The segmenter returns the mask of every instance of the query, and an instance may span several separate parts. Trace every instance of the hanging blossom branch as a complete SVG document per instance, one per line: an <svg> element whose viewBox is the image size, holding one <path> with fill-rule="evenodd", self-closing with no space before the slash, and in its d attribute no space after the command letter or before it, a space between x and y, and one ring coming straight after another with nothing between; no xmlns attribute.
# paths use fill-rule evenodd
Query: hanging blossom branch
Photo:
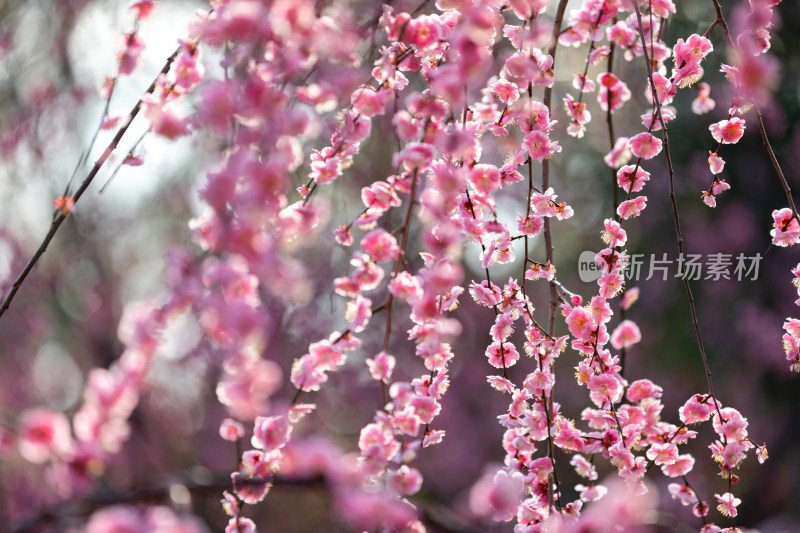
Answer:
<svg viewBox="0 0 800 533"><path fill-rule="evenodd" d="M541 396L544 406L545 418L547 426L547 440L554 490L554 496L559 512L562 512L561 493L555 459L555 449L551 431L551 419L554 413L554 401L551 388L549 394L543 389ZM560 0L556 10L551 39L549 54L554 68L558 44L557 36L560 32L567 3L567 0ZM558 300L558 288L550 277L550 303L547 335L552 338L555 334L555 316ZM544 218L544 233L547 265L554 265L554 253L549 216ZM550 169L549 158L545 158L542 162L542 187L547 195L550 183ZM547 85L544 90L544 106L549 110L552 104L552 85ZM544 357L540 356L539 361L540 371L542 371Z"/></svg>
<svg viewBox="0 0 800 533"><path fill-rule="evenodd" d="M787 200L788 208L779 209L772 212L773 224L771 246L787 247L800 243L800 219L791 189L771 145L759 105L766 100L764 85L777 77L777 67L774 61L766 54L770 47L770 33L773 15L772 6L757 4L751 6L751 12L747 18L748 24L734 39L718 1L712 0L717 17L709 32L717 25L721 27L726 41L734 56L734 65L723 65L722 69L737 91L737 95L729 111L728 119L712 125L709 130L719 145L737 143L744 133L745 123L741 118L732 118L733 113L744 113L750 106L754 107L759 131L763 145L774 168ZM800 372L800 320L788 317L784 323L783 348L791 369ZM704 192L704 201L713 207L715 203L713 193L731 187L717 177L724 167L725 161L715 153L710 153L709 162L714 179L711 190ZM800 289L800 263L792 271L793 276L792 283Z"/></svg>
<svg viewBox="0 0 800 533"><path fill-rule="evenodd" d="M731 472L744 456L740 453L755 446L744 431L730 431L729 423L742 427L743 416L733 408L722 408L714 392L710 369L700 333L694 301L687 277L684 276L683 281L689 303L692 322L705 370L709 394L702 402L712 399L715 410L713 418L714 427L720 439L711 446L712 455L721 465L722 475L728 480L728 491L722 495L715 495L719 503L718 508L724 515L731 517L735 529L737 512L736 508L741 501L731 493L732 484L739 479ZM654 80L652 63L645 46L644 53L656 114L662 131L663 145L667 161L670 189L670 195L679 251L683 257L683 242L674 191L674 173L670 156L666 122L662 113L661 102L662 95L658 91ZM676 68L688 79L702 71L699 67L699 60L712 49L709 42L702 42L702 38L693 40L694 35L685 46L692 48L694 52L690 54L683 50L675 53ZM645 38L641 13L638 6L634 3L641 41L645 43ZM708 509L698 498L696 513L704 517ZM674 74L672 82L677 86L683 86ZM735 449L740 455L732 459L730 451ZM763 460L764 455L759 451L759 461ZM682 46L683 42L679 41L678 46ZM696 496L696 491L690 490Z"/></svg>
<svg viewBox="0 0 800 533"><path fill-rule="evenodd" d="M667 163L670 189L670 197L678 247L680 256L684 256L683 239L680 228L680 222L674 190L674 174L669 149L669 143L666 124L661 111L661 102L658 95L658 90L653 79L652 64L646 47L644 47L643 54L647 67L648 79L652 93L658 121L661 127L663 146ZM695 305L688 279L684 275L683 282L689 304L691 318L702 361L706 372L706 378L710 396L716 399L711 378L711 373L699 328ZM639 26L639 31L642 42L646 42L642 23L641 13L638 6L634 2L634 8Z"/></svg>
<svg viewBox="0 0 800 533"><path fill-rule="evenodd" d="M717 16L715 21L706 33L708 34L717 24L721 27L726 41L733 53L746 54L756 54L766 52L769 48L769 31L771 27L771 10L757 6L753 9L759 11L753 13L755 20L766 20L767 24L761 27L749 28L750 34L742 33L744 40L737 45L734 41L718 0L712 0ZM794 218L798 220L798 214L790 188L769 140L759 107L758 102L754 102L759 129L762 141L785 193ZM740 87L742 80L735 77L730 81ZM744 49L740 49L743 43L748 46ZM728 72L735 76L735 71Z"/></svg>

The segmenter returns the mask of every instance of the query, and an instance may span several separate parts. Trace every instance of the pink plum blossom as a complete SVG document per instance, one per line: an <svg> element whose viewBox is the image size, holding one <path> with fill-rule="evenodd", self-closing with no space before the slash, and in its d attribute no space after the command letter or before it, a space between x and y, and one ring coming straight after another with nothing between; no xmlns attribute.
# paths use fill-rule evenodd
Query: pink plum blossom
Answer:
<svg viewBox="0 0 800 533"><path fill-rule="evenodd" d="M471 169L468 176L468 180L475 190L482 194L488 194L497 189L500 185L500 172L498 168L492 165L484 164L478 164Z"/></svg>
<svg viewBox="0 0 800 533"><path fill-rule="evenodd" d="M647 197L643 196L639 196L630 200L623 201L618 207L617 212L623 219L639 216L646 206Z"/></svg>
<svg viewBox="0 0 800 533"><path fill-rule="evenodd" d="M362 238L361 243L362 247L372 260L378 262L386 262L394 260L399 256L401 251L396 239L393 235L381 228L375 228L368 233Z"/></svg>
<svg viewBox="0 0 800 533"><path fill-rule="evenodd" d="M627 349L637 343L641 340L641 333L636 323L630 320L624 320L617 326L611 336L611 342L615 349L619 350L623 348Z"/></svg>
<svg viewBox="0 0 800 533"><path fill-rule="evenodd" d="M503 470L499 470L495 476L486 496L490 514L493 520L498 521L507 521L512 519L515 515L520 502L522 501L524 486L522 476L518 473L509 474Z"/></svg>
<svg viewBox="0 0 800 533"><path fill-rule="evenodd" d="M350 323L349 328L353 332L358 333L364 330L372 317L371 300L362 296L359 294L354 300L350 300L347 304L345 315L346 320Z"/></svg>
<svg viewBox="0 0 800 533"><path fill-rule="evenodd" d="M382 351L373 358L366 360L371 377L376 380L388 384L391 379L392 373L396 364L396 360L394 356Z"/></svg>
<svg viewBox="0 0 800 533"><path fill-rule="evenodd" d="M115 505L95 512L90 518L86 526L86 533L105 533L112 531L115 533L143 533L148 530L144 520L139 511L132 507L121 505Z"/></svg>
<svg viewBox="0 0 800 533"><path fill-rule="evenodd" d="M553 154L561 151L561 147L557 142L551 141L547 133L539 130L533 130L525 136L523 143L523 147L530 155L534 159L541 161L550 158Z"/></svg>
<svg viewBox="0 0 800 533"><path fill-rule="evenodd" d="M519 359L519 354L513 344L507 343L492 343L486 350L486 355L489 359L489 363L496 368L508 368L516 364Z"/></svg>
<svg viewBox="0 0 800 533"><path fill-rule="evenodd" d="M712 174L717 174L721 173L725 165L725 161L719 156L717 152L713 152L709 151L709 156L708 161Z"/></svg>
<svg viewBox="0 0 800 533"><path fill-rule="evenodd" d="M389 473L388 480L388 486L398 494L405 496L414 494L418 492L422 485L422 476L418 469L403 465L395 471Z"/></svg>
<svg viewBox="0 0 800 533"><path fill-rule="evenodd" d="M244 427L240 422L229 418L226 418L221 422L219 430L220 436L225 440L232 441L234 442L243 437L245 432Z"/></svg>
<svg viewBox="0 0 800 533"><path fill-rule="evenodd" d="M713 181L711 190L712 194L719 194L727 190L730 190L730 185L726 181L722 179L717 176L715 176Z"/></svg>
<svg viewBox="0 0 800 533"><path fill-rule="evenodd" d="M662 472L669 477L675 477L684 476L690 472L693 468L695 461L694 457L688 454L684 454L678 456L672 461L662 465Z"/></svg>
<svg viewBox="0 0 800 533"><path fill-rule="evenodd" d="M386 101L389 93L386 91L377 91L370 87L361 87L353 92L351 100L354 109L362 116L369 118L383 113Z"/></svg>
<svg viewBox="0 0 800 533"><path fill-rule="evenodd" d="M34 463L44 463L50 459L54 459L69 451L72 441L68 419L62 413L43 409L33 409L25 411L20 417L18 433L18 449L23 458Z"/></svg>
<svg viewBox="0 0 800 533"><path fill-rule="evenodd" d="M608 111L609 109L613 112L622 107L631 97L631 93L626 84L613 74L608 72L598 75L598 82L600 89L597 96L597 100L600 106L603 111Z"/></svg>
<svg viewBox="0 0 800 533"><path fill-rule="evenodd" d="M717 494L714 495L718 502L717 510L724 515L730 517L735 517L738 513L737 508L741 503L741 499L737 498L730 492L727 492L721 495Z"/></svg>
<svg viewBox="0 0 800 533"><path fill-rule="evenodd" d="M709 420L715 408L714 401L706 395L694 394L679 410L679 414L681 421L685 424L693 424Z"/></svg>
<svg viewBox="0 0 800 533"><path fill-rule="evenodd" d="M609 247L614 248L625 245L627 241L627 234L618 222L612 219L606 219L604 222L604 231L602 234L602 239Z"/></svg>
<svg viewBox="0 0 800 533"><path fill-rule="evenodd" d="M640 291L638 287L632 287L634 288L627 289L621 303L621 307L626 310L630 308L639 298Z"/></svg>
<svg viewBox="0 0 800 533"><path fill-rule="evenodd" d="M723 120L708 127L715 141L724 144L736 144L741 138L745 129L745 122L742 118L734 117L728 120Z"/></svg>
<svg viewBox="0 0 800 533"><path fill-rule="evenodd" d="M708 55L713 50L713 46L710 40L702 35L694 34L685 40L679 37L673 49L675 63L677 67L689 64L694 64L698 63Z"/></svg>
<svg viewBox="0 0 800 533"><path fill-rule="evenodd" d="M517 84L504 79L500 79L492 84L491 87L492 93L502 102L507 105L514 103L519 97L519 92Z"/></svg>
<svg viewBox="0 0 800 533"><path fill-rule="evenodd" d="M596 326L594 320L584 307L577 307L572 309L566 319L566 322L572 335L579 339L588 340L591 334L594 330Z"/></svg>
<svg viewBox="0 0 800 533"><path fill-rule="evenodd" d="M118 54L119 70L119 75L129 75L135 70L138 65L140 55L144 49L144 43L137 33L133 32L123 33L122 40L123 50Z"/></svg>
<svg viewBox="0 0 800 533"><path fill-rule="evenodd" d="M293 427L285 416L274 416L270 417L257 417L254 423L254 432L251 441L253 447L266 451L281 448L287 443L291 435Z"/></svg>
<svg viewBox="0 0 800 533"><path fill-rule="evenodd" d="M616 168L620 167L628 162L632 156L632 152L630 151L629 140L627 137L620 137L616 139L613 149L604 157L605 163L612 168Z"/></svg>
<svg viewBox="0 0 800 533"><path fill-rule="evenodd" d="M617 171L617 184L626 192L640 192L650 177L650 173L646 171L637 165L625 165Z"/></svg>
<svg viewBox="0 0 800 533"><path fill-rule="evenodd" d="M790 246L800 242L800 223L790 208L784 208L779 210L773 210L772 215L774 224L770 234L773 237L772 244L783 247Z"/></svg>
<svg viewBox="0 0 800 533"><path fill-rule="evenodd" d="M641 379L635 381L628 386L626 396L630 402L635 403L651 398L660 398L662 394L662 388L651 381L647 379Z"/></svg>
<svg viewBox="0 0 800 533"><path fill-rule="evenodd" d="M630 138L629 142L631 150L634 156L647 160L651 159L660 153L662 148L662 141L651 134L647 132L642 132Z"/></svg>
<svg viewBox="0 0 800 533"><path fill-rule="evenodd" d="M600 374L591 377L587 385L590 391L590 396L595 405L602 408L616 403L622 398L623 389L620 380L617 376L609 374Z"/></svg>

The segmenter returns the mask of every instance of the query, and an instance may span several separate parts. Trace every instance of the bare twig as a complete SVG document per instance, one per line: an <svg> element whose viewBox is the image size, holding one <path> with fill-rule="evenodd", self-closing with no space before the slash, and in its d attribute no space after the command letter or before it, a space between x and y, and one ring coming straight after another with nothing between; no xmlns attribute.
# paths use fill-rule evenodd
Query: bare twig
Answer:
<svg viewBox="0 0 800 533"><path fill-rule="evenodd" d="M15 280L9 292L0 307L0 318L9 309L12 301L22 284L46 250L58 230L68 215L69 211L61 211L53 220L47 234L35 252ZM140 98L129 113L123 126L119 129L114 137L100 157L96 162L72 197L76 204L91 183L110 155L116 148L132 122L142 108L142 99ZM154 80L144 94L150 94L155 90L158 78L169 71L173 62L180 50L180 46L169 56L159 74Z"/></svg>

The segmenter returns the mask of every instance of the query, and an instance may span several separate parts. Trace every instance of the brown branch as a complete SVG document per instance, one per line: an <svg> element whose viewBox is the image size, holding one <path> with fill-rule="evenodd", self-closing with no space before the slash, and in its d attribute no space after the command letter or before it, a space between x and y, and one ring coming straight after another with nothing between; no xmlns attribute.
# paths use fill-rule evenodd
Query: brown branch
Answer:
<svg viewBox="0 0 800 533"><path fill-rule="evenodd" d="M643 52L647 69L648 78L652 92L658 119L662 126L662 132L663 146L667 163L669 180L670 197L679 253L682 258L684 252L682 235L674 187L674 171L669 150L667 127L662 117L661 105L653 78L653 66L650 60L648 51L645 45ZM683 277L683 283L688 300L691 318L699 350L705 370L709 393L714 400L720 420L724 420L719 409L719 404L715 395L711 378L711 373L700 331L695 304L687 275ZM635 1L634 5L640 37L645 43L641 14L638 5ZM655 122L651 122L651 128Z"/></svg>
<svg viewBox="0 0 800 533"><path fill-rule="evenodd" d="M98 510L113 505L127 503L163 502L168 499L173 482L155 484L152 486L123 491L105 490L101 492L96 492L79 499L67 501L50 507L43 508L35 515L19 523L10 529L10 533L30 533L41 531L48 526L58 523L62 517L87 517ZM190 473L186 473L180 483L192 493L215 493L230 488L230 473L212 474L209 480L199 480ZM278 478L278 482L282 484L289 484L319 482L319 479L302 480L293 480Z"/></svg>
<svg viewBox="0 0 800 533"><path fill-rule="evenodd" d="M10 307L11 303L22 284L46 250L59 228L70 213L62 210L53 220L47 235L27 263L14 282L11 289L0 307L0 318ZM125 124L121 127L100 157L96 162L72 197L76 205L110 155L116 148L142 107L142 99L140 98L129 113ZM174 60L180 51L180 46L169 57L161 70L144 94L150 94L155 90L158 78L169 71Z"/></svg>
<svg viewBox="0 0 800 533"><path fill-rule="evenodd" d="M613 116L611 108L612 100L612 94L609 90L607 93L607 102L606 121L610 147L613 152L616 140ZM612 213L618 223L621 217L617 214L617 210L619 203L619 199L617 179L617 171L612 166L610 171L613 199ZM613 68L613 63L616 45L613 41L610 45L610 50L607 62L607 72L612 74ZM620 294L620 302L619 317L620 323L626 319L626 309L621 305L625 295L626 289L623 283L623 288ZM627 350L624 346L620 351L620 375L624 377ZM651 122L652 127L655 121ZM636 171L633 172L635 177ZM614 256L612 254L612 262Z"/></svg>
<svg viewBox="0 0 800 533"><path fill-rule="evenodd" d="M418 169L415 168L411 176L412 182L409 197L409 202L401 231L400 253L394 263L392 274L394 277L400 270L401 264L405 257L413 211L416 204L416 191L418 179ZM384 339L383 350L388 353L392 328L392 307L394 299L394 295L389 290L385 304L386 314L385 330ZM383 397L383 404L386 405L386 388L384 382L381 382Z"/></svg>
<svg viewBox="0 0 800 533"><path fill-rule="evenodd" d="M552 40L549 51L553 61L553 68L555 68L555 64L558 42L558 38L563 20L564 14L568 0L560 0L557 9L553 27ZM551 284L551 290L550 311L548 325L548 334L554 335L555 320L557 304L557 295L555 286ZM544 220L544 233L546 248L546 259L553 265L553 249L552 236L550 228L550 220L547 216ZM542 187L546 191L549 186L550 168L549 159L544 159L542 163ZM552 99L552 87L546 87L544 93L544 104L547 109L551 109Z"/></svg>
<svg viewBox="0 0 800 533"><path fill-rule="evenodd" d="M758 107L759 106L755 106L756 115L763 146L766 150L780 181L787 199L789 207L792 210L793 218L800 222L800 217L792 195L792 192L775 154L771 146L765 127L762 115Z"/></svg>
<svg viewBox="0 0 800 533"><path fill-rule="evenodd" d="M151 503L165 503L169 498L171 488L175 485L175 479L162 483L156 483L151 486L125 491L106 490L91 494L83 498L66 502L42 509L35 515L10 528L10 533L33 533L42 531L59 523L62 518L87 517L96 511L109 506L120 504ZM445 533L477 533L477 530L461 517L446 507L418 501L414 501L420 512L420 519L433 531ZM230 472L212 473L207 480L198 479L190 473L185 473L178 482L194 495L198 494L211 495L230 488ZM313 489L330 488L329 479L322 475L314 475L307 477L293 477L275 476L270 482L276 487L288 486Z"/></svg>
<svg viewBox="0 0 800 533"><path fill-rule="evenodd" d="M556 507L561 510L560 486L555 461L555 449L550 428L550 411L553 407L553 394L551 393L548 404L544 405L548 427L547 432L548 452L553 470L553 478L556 495ZM558 36L561 30L564 14L568 0L559 0L554 21L549 53L553 61L554 70L558 43ZM550 305L548 319L548 335L554 336L556 311L558 304L558 295L556 285L550 282ZM550 265L554 264L553 257L553 247L550 223L550 217L544 217L544 233L546 249L546 258ZM544 159L542 163L542 188L546 191L549 186L550 168L549 159ZM552 99L552 87L546 87L544 93L544 104L547 109L551 109Z"/></svg>
<svg viewBox="0 0 800 533"><path fill-rule="evenodd" d="M793 198L791 190L775 154L768 137L761 112L757 104L754 103L755 111L763 146L766 150L781 183L794 219L800 223L800 217ZM721 7L718 0L712 0L717 16L715 23L710 27L707 33L717 24L721 26L726 41L732 49L738 49L730 34L728 25L722 13Z"/></svg>

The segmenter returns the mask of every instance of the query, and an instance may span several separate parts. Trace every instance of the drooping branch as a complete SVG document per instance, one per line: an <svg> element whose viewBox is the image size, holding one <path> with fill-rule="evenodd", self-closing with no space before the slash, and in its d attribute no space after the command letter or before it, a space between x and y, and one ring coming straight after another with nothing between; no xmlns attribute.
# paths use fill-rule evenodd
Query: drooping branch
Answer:
<svg viewBox="0 0 800 533"><path fill-rule="evenodd" d="M560 485L555 462L555 448L551 432L551 418L550 414L553 407L553 397L552 393L544 407L547 420L548 453L553 469L553 481L557 498L556 503L559 510L561 509ZM549 54L552 58L554 70L559 36L568 0L560 0L556 12L550 46ZM548 318L548 334L552 337L555 333L555 320L558 303L558 290L555 284L550 282L550 302ZM544 217L544 230L546 253L546 259L549 264L554 264L554 251L549 217ZM542 167L542 187L545 192L548 188L550 183L550 170L549 159L544 159ZM552 104L552 87L546 87L544 93L544 106L549 110Z"/></svg>
<svg viewBox="0 0 800 533"><path fill-rule="evenodd" d="M786 196L788 205L791 210L793 216L800 224L800 216L793 198L791 189L778 161L769 139L761 112L757 104L754 102L756 117L763 145L774 168ZM721 7L718 0L712 0L717 16L715 23L708 29L707 34L717 25L721 26L726 42L733 51L738 49L731 36L729 27L722 12Z"/></svg>
<svg viewBox="0 0 800 533"><path fill-rule="evenodd" d="M647 69L648 79L652 93L658 120L662 126L662 139L668 170L670 196L674 225L676 232L677 242L680 258L684 255L683 239L680 226L680 221L674 188L674 171L670 154L667 127L662 115L661 104L653 77L653 66L649 56L647 46L643 46L643 52ZM693 328L706 375L706 379L709 393L713 399L721 420L723 420L713 387L709 365L700 330L694 298L689 283L688 276L683 276L683 282L688 301ZM638 28L641 40L645 42L641 11L635 1L634 6L638 24ZM655 122L651 122L651 128Z"/></svg>

